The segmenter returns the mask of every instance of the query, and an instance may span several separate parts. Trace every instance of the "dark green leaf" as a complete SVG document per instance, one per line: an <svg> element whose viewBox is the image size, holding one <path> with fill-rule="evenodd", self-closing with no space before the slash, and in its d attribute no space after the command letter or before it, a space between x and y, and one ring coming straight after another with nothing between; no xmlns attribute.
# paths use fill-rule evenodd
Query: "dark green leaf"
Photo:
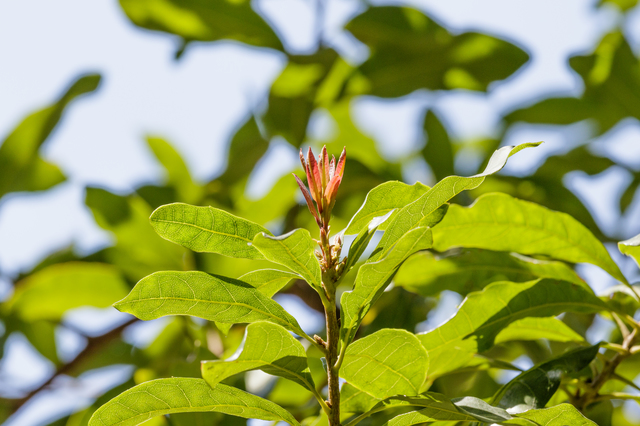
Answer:
<svg viewBox="0 0 640 426"><path fill-rule="evenodd" d="M203 379L183 378L169 378L149 381L134 387L119 395L101 407L94 413L89 422L89 426L134 426L142 423L154 417L173 413L196 412L218 412L241 417L275 421L284 421L293 426L300 425L286 410L271 402L232 387L219 384L212 388Z"/></svg>
<svg viewBox="0 0 640 426"><path fill-rule="evenodd" d="M211 207L198 207L180 203L175 203L159 207L151 215L150 220L153 227L160 236L166 239L198 252L219 253L229 257L255 259L263 259L263 255L250 244L255 236L260 233L271 234L267 229L259 225L231 214L225 211Z"/></svg>
<svg viewBox="0 0 640 426"><path fill-rule="evenodd" d="M427 145L422 149L422 154L425 160L430 167L436 179L441 180L454 174L454 159L451 141L444 126L433 112L430 109L426 114L423 127L427 137Z"/></svg>
<svg viewBox="0 0 640 426"><path fill-rule="evenodd" d="M528 55L518 47L499 39L484 34L474 33L465 33L455 36L417 10L404 7L386 6L384 7L371 7L348 23L346 27L352 34L371 49L371 57L358 68L366 79L372 95L384 97L400 97L419 89L435 90L460 88L485 91L491 82L504 79L513 73L528 60Z"/></svg>
<svg viewBox="0 0 640 426"><path fill-rule="evenodd" d="M226 168L224 173L216 179L225 185L231 185L249 176L252 171L258 162L266 152L269 146L269 142L262 135L254 117L250 117L237 131L232 138L228 151Z"/></svg>
<svg viewBox="0 0 640 426"><path fill-rule="evenodd" d="M503 386L493 399L493 403L505 409L515 408L519 411L540 408L544 408L559 387L563 374L575 373L588 366L598 353L599 345L576 349L538 365L522 373Z"/></svg>

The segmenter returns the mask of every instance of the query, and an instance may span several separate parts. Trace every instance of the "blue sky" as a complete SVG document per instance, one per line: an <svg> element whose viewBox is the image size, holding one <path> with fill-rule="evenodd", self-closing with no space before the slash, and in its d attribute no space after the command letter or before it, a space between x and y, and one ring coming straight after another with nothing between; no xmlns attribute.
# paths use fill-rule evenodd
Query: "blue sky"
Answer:
<svg viewBox="0 0 640 426"><path fill-rule="evenodd" d="M13 194L0 201L0 269L10 275L27 269L51 251L75 243L81 251L90 252L109 243L109 235L97 228L82 202L85 185L96 185L120 192L163 178L142 138L147 134L162 135L177 147L198 179L207 180L224 168L226 142L248 111L259 107L270 85L286 62L282 53L255 49L228 42L192 45L179 62L172 60L178 41L170 36L138 30L126 19L115 0L24 0L0 4L0 140L27 114L53 101L79 73L98 71L105 76L100 91L75 103L43 149L44 156L62 167L70 180L43 194ZM458 141L496 134L501 113L548 93L577 94L582 90L581 81L566 65L568 55L588 52L603 34L620 23L636 50L640 52L640 10L624 18L611 8L596 9L593 2L577 0L523 2L459 0L415 0L410 2L455 32L476 30L507 38L531 52L532 61L508 81L492 86L488 95L465 92L413 94L399 100L383 101L366 97L355 102L352 113L361 129L375 138L382 152L393 159L420 148L419 122L426 107L436 108ZM277 27L291 52L304 53L315 47L314 2L307 0L254 0L255 8ZM627 176L615 169L593 179L574 173L566 183L587 201L604 229L635 225L630 218L640 214L638 203L625 219L606 206L614 205ZM507 143L546 140L545 145L530 155L514 157L505 171L516 175L531 171L547 156L584 142L585 126L580 124L563 129L535 126L519 126L508 134ZM65 403L87 404L91 398L77 399L109 385L104 377L121 377L109 372L81 379L74 390L43 397L36 404L45 404L41 411L29 406L6 425L36 425L54 405L62 414L71 407ZM325 38L354 63L365 60L368 50L339 28L361 7L356 0L327 0L327 14L324 26ZM0 378L36 383L52 369L17 336L0 368ZM595 144L597 151L640 169L640 127L634 120L623 123ZM280 156L279 167L260 171L259 180L254 178L249 190L254 196L267 189L268 183L296 166L296 152L284 142L271 147L268 157ZM96 317L97 325L120 320L114 313L93 313L78 318ZM82 346L72 336L60 336L71 356ZM424 170L407 170L408 179L425 178ZM624 264L625 271L633 273L629 263Z"/></svg>

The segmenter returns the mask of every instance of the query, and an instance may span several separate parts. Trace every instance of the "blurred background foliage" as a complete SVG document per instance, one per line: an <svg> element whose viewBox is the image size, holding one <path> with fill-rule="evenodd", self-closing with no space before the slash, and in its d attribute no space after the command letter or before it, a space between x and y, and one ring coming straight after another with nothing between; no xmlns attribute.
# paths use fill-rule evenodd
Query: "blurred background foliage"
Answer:
<svg viewBox="0 0 640 426"><path fill-rule="evenodd" d="M86 424L93 411L109 398L139 382L159 377L200 376L199 361L227 356L241 343L243 326L234 326L227 334L210 324L183 317L157 322L155 329L142 329L144 345L129 337L139 321L122 315L98 332L86 332L69 321L71 311L81 307L106 308L125 295L140 278L159 270L203 270L236 278L256 267L255 263L185 250L156 236L147 219L156 206L173 202L217 206L269 227L275 234L313 225L290 174L282 176L262 197L246 197L248 182L274 141L283 140L294 147L326 145L336 155L346 145L349 158L331 226L335 232L345 227L372 187L389 180L413 181L407 170L421 170L427 185L454 173L470 175L482 170L491 152L506 142L511 131L524 123L567 128L581 122L588 130L579 132L578 142L551 151L527 174L508 172L489 177L482 187L455 200L465 205L484 192L501 191L571 214L605 242L615 242L638 233L637 216L634 229L602 228L590 205L570 188L568 176L577 172L595 177L615 168L626 175L615 210L621 216L639 202L640 168L602 153L600 137L622 123L640 119L640 59L617 26L587 51L566 59L584 87L575 97L540 93L532 102L505 111L497 133L491 138L457 140L436 110L424 108L420 140L409 154L390 159L353 118L353 104L363 98L395 99L418 93L458 91L491 92L502 80L516 78L531 60L528 51L508 40L474 31L453 31L415 7L361 4L358 13L344 25L344 30L367 48L369 56L358 62L341 54L325 40L319 24L316 49L304 54L288 51L279 31L246 0L120 0L121 11L132 24L159 37L169 34L179 37L174 59L179 62L192 43L217 43L228 40L285 54L288 61L262 101L239 122L227 143L225 169L209 181L197 180L170 140L150 135L145 140L165 175L163 182L142 185L127 193L87 186L84 200L97 225L112 235L111 245L89 254L71 247L52 253L19 274L3 273L1 278L8 283L0 308L0 355L7 353L16 335L22 335L37 353L53 365L49 375L30 387L5 380L0 387L0 420L19 425L24 413L38 408L38 398L82 385L82 378L116 375L115 383L91 389L92 404L42 416L39 424L78 426ZM518 259L494 253L471 251L452 255L448 262L437 262L432 254L418 254L401 269L396 287L386 293L364 322L363 335L387 326L420 331L430 319L473 289L465 287L464 265L488 262L517 265ZM66 180L61 168L42 157L42 149L71 104L100 90L100 75L78 76L51 104L25 117L0 144L0 197L26 191L45 191ZM261 393L300 416L313 415L312 395L285 379L262 383L257 375L230 379L237 386ZM435 381L433 389L453 396L471 394L489 398L505 379L488 364L466 374ZM540 362L565 349L566 344L530 341L498 345L486 355L494 362ZM244 420L216 414L183 414L154 420L154 424L188 425L243 424ZM300 315L311 316L323 307L303 283L294 283L285 291ZM614 425L640 424L624 407L605 401L592 412L614 412ZM598 326L596 317L567 315L562 320L582 337ZM623 17L637 5L631 0L604 0L594 7L610 7ZM310 130L315 115L331 121L332 131L320 137ZM441 268L441 278L422 283L415 267ZM629 360L620 369L631 382L640 374L637 360ZM81 344L71 356L60 348L69 334ZM640 158L639 139L625 156ZM326 12L319 0L315 14L320 21ZM316 361L315 372L321 371L319 354L310 354ZM487 271L487 283L502 277ZM526 272L508 278L526 280Z"/></svg>

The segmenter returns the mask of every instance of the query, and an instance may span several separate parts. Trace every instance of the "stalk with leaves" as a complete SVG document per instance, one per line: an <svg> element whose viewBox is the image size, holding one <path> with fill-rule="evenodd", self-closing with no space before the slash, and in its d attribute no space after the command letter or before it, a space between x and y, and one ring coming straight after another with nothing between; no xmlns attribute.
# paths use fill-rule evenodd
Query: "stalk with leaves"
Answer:
<svg viewBox="0 0 640 426"><path fill-rule="evenodd" d="M539 142L499 148L491 157L483 173L468 177L448 176L430 188L420 183L386 182L371 190L345 229L332 238L330 234L331 214L347 163L345 149L337 160L323 148L317 160L312 151L299 153L308 184L295 177L320 233L317 240L304 228L277 237L261 225L210 206L200 207L177 203L161 206L150 216L151 224L159 236L193 250L258 261L270 261L274 268L258 269L236 278L195 271L156 272L139 281L128 296L114 306L145 321L168 315L195 316L214 322L221 334L236 324L246 324L244 339L234 356L201 363L202 378L164 378L141 383L111 400L93 413L89 426L134 426L156 416L190 412L211 412L299 425L302 420L334 426L354 426L368 418L393 426L446 421L461 424L539 425L594 425L582 415L603 401L635 398L618 390L611 382L633 383L616 372L635 355L638 325L631 313L640 306L635 292L599 240L572 217L501 193L484 194L469 208L448 204L460 192L479 187L487 177L501 170L510 156ZM444 279L448 288L467 295L454 317L434 330L415 334L405 329L384 328L362 333L360 326L391 284L422 295L439 294ZM490 398L480 399L472 395L456 399L441 393L450 375L495 369L516 369L506 361L492 358L491 349L500 343L544 339L569 345L568 350L529 369L504 385ZM230 385L238 374L257 369L292 382L308 390L317 403L317 408L283 406ZM304 280L318 295L324 308L327 336L309 335L273 297L293 280ZM611 317L621 330L622 342L591 345L556 316L561 314L590 315L597 313ZM622 283L606 297L597 297L568 264L582 262L597 265ZM621 243L620 251L638 259L638 238ZM322 354L323 372L311 369L314 352ZM384 232L370 255L365 256L374 234ZM343 235L353 236L344 256ZM345 279L353 268L357 271L352 282Z"/></svg>

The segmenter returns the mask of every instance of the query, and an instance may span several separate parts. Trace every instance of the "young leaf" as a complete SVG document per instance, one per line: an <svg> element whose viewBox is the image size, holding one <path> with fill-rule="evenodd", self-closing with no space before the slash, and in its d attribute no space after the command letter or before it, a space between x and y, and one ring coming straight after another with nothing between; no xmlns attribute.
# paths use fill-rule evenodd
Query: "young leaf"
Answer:
<svg viewBox="0 0 640 426"><path fill-rule="evenodd" d="M447 215L434 229L434 248L440 252L453 247L471 247L488 249L498 251L510 251L526 254L546 255L556 259L575 263L584 262L599 266L621 282L626 283L626 279L611 258L603 245L587 228L567 214L550 210L542 206L526 201L516 199L504 193L491 193L479 197L471 207L451 206Z"/></svg>
<svg viewBox="0 0 640 426"><path fill-rule="evenodd" d="M525 426L531 425L531 421L544 426L597 426L595 423L586 418L572 405L564 403L548 408L531 410L515 415L516 418L530 420L527 422L518 422L512 421L506 424L514 424Z"/></svg>
<svg viewBox="0 0 640 426"><path fill-rule="evenodd" d="M130 313L143 320L155 319L167 315L189 315L223 323L250 323L265 320L278 324L301 336L306 336L295 319L278 304L253 287L241 281L225 277L212 275L196 271L186 272L157 272L140 280L126 298L113 305L120 311Z"/></svg>
<svg viewBox="0 0 640 426"><path fill-rule="evenodd" d="M429 353L431 363L429 377L433 378L463 366L477 353L485 351L494 344L494 339L501 330L514 321L528 317L545 317L558 315L563 312L594 313L608 309L606 304L584 288L570 283L548 279L541 279L525 283L500 282L489 285L482 291L469 294L453 318L435 330L424 334L419 334L418 337Z"/></svg>
<svg viewBox="0 0 640 426"><path fill-rule="evenodd" d="M263 269L250 272L240 277L239 280L252 286L263 294L268 297L272 297L294 279L299 279L298 275L293 273L272 269Z"/></svg>
<svg viewBox="0 0 640 426"><path fill-rule="evenodd" d="M205 361L201 363L202 375L209 385L213 387L226 378L239 373L251 370L260 369L269 374L283 377L293 381L315 393L315 386L311 376L304 347L286 330L278 325L267 322L257 322L247 326L244 339L240 347L242 352L228 360Z"/></svg>
<svg viewBox="0 0 640 426"><path fill-rule="evenodd" d="M318 291L322 291L321 278L321 271L320 264L313 251L317 246L306 229L297 229L289 233L278 237L273 237L264 233L255 235L252 244L266 259L287 267L301 276L313 287Z"/></svg>
<svg viewBox="0 0 640 426"><path fill-rule="evenodd" d="M168 378L149 381L136 386L122 393L95 411L89 422L89 426L134 426L142 423L154 417L174 413L197 412L218 412L239 417L275 421L284 421L293 426L300 426L290 413L272 402L232 387L220 384L210 387L203 379L187 378Z"/></svg>
<svg viewBox="0 0 640 426"><path fill-rule="evenodd" d="M618 247L621 253L622 253L633 258L640 267L640 234L626 240L618 243Z"/></svg>
<svg viewBox="0 0 640 426"><path fill-rule="evenodd" d="M483 173L469 177L450 176L442 180L419 198L401 209L389 224L379 244L380 249L375 258L382 258L403 235L414 227L424 218L430 215L456 195L463 191L476 188L483 182L486 176L496 173L504 167L508 158L523 149L540 145L542 142L520 144L516 146L506 146L495 151Z"/></svg>
<svg viewBox="0 0 640 426"><path fill-rule="evenodd" d="M365 391L377 398L384 398L394 395L417 395L426 375L429 359L426 351L414 335L404 330L396 329L383 329L356 341L348 347L340 372L341 376L354 386Z"/></svg>
<svg viewBox="0 0 640 426"><path fill-rule="evenodd" d="M545 317L541 318L535 317L528 317L516 321L510 324L499 332L495 339L495 344L504 343L510 341L525 341L543 339L559 342L584 342L584 338L559 319L552 317Z"/></svg>
<svg viewBox="0 0 640 426"><path fill-rule="evenodd" d="M344 344L348 344L353 338L363 318L391 281L400 266L409 256L417 251L426 249L431 246L431 229L423 227L419 227L410 231L401 239L384 259L374 262L368 262L361 266L356 277L356 282L353 291L346 292L341 296L342 320L341 338Z"/></svg>
<svg viewBox="0 0 640 426"><path fill-rule="evenodd" d="M163 238L198 252L216 253L231 257L253 259L263 259L262 255L250 244L256 234L263 233L271 234L267 229L257 224L233 215L225 211L211 207L200 207L179 203L175 203L159 207L151 214L150 221L155 231Z"/></svg>
<svg viewBox="0 0 640 426"><path fill-rule="evenodd" d="M522 373L503 386L493 398L493 403L505 409L517 407L518 411L544 407L559 387L563 374L574 373L579 371L588 366L598 353L599 344L585 348L578 348L532 368Z"/></svg>
<svg viewBox="0 0 640 426"><path fill-rule="evenodd" d="M388 181L372 189L367 195L363 204L350 221L345 232L345 235L357 234L368 225L373 218L385 215L394 210L399 209L414 201L429 190L429 187L417 182L413 185L408 185L402 182L396 181ZM382 225L378 230L384 230L387 225Z"/></svg>
<svg viewBox="0 0 640 426"><path fill-rule="evenodd" d="M540 278L553 278L585 286L587 285L572 269L562 262L554 261L545 261L511 253L472 249L437 255L426 251L415 254L402 265L394 279L395 285L424 296L434 296L445 290L454 291L464 296L470 292L480 290L490 283L500 281L525 282ZM439 228L435 226L434 233Z"/></svg>

